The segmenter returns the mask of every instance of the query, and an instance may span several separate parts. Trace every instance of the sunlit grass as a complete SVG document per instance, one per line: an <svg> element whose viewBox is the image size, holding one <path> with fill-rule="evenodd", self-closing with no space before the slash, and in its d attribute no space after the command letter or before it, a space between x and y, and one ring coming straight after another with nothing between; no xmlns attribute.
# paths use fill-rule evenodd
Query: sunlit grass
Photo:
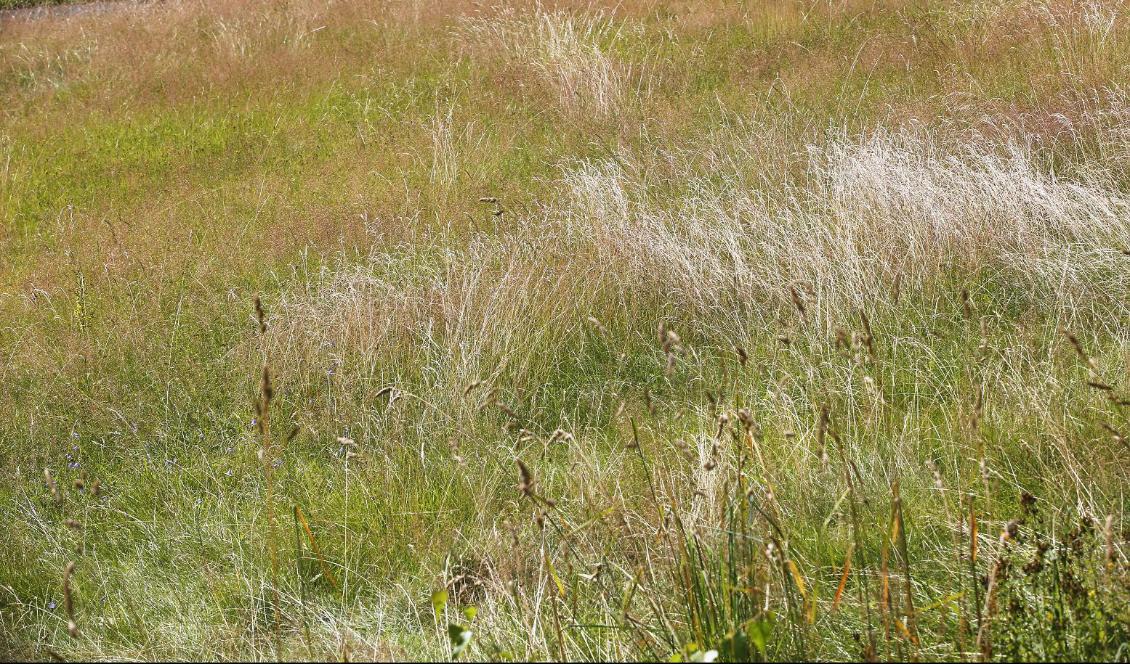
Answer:
<svg viewBox="0 0 1130 664"><path fill-rule="evenodd" d="M33 658L396 658L552 659L801 659L1127 658L1128 629L1125 530L1130 271L1124 81L1130 61L1124 11L1117 3L678 3L518 3L492 9L461 2L226 2L123 3L105 11L0 19L0 464L10 480L0 486L0 653Z"/></svg>

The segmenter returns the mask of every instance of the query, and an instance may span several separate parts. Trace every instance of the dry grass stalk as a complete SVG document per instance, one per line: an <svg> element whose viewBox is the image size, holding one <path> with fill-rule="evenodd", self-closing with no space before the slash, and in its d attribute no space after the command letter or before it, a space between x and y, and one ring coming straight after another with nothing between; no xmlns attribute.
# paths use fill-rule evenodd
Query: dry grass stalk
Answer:
<svg viewBox="0 0 1130 664"><path fill-rule="evenodd" d="M828 458L826 438L830 422L830 410L828 405L825 404L820 407L820 411L817 429L817 445L819 452L820 463L823 468L827 468L829 457Z"/></svg>

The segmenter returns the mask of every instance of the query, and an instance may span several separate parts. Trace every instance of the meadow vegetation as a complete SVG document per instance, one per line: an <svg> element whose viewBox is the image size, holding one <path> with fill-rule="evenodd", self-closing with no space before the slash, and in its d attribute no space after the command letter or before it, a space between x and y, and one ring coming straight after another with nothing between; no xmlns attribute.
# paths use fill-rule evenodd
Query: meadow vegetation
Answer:
<svg viewBox="0 0 1130 664"><path fill-rule="evenodd" d="M1130 12L1119 2L1059 0L734 2L718 0L479 3L459 0L172 0L99 4L98 11L0 15L0 559L0 656L14 658L754 660L791 659L1130 660L1130 89Z"/></svg>

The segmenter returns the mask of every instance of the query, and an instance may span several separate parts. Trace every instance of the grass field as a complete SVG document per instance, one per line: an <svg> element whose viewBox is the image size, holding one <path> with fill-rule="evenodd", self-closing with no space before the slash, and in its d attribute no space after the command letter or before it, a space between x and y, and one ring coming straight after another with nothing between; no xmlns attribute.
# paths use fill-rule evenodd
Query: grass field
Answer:
<svg viewBox="0 0 1130 664"><path fill-rule="evenodd" d="M718 0L482 3L458 0L172 0L99 4L96 10L0 15L0 509L0 658L759 660L781 659L1130 660L1130 11L1120 3L1058 0L733 2Z"/></svg>

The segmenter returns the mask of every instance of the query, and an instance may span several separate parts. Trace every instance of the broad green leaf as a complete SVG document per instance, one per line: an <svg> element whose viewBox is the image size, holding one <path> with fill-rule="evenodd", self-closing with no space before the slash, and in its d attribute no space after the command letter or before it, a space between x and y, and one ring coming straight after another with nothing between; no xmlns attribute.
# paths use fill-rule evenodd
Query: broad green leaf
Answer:
<svg viewBox="0 0 1130 664"><path fill-rule="evenodd" d="M456 660L470 642L473 635L472 631L456 624L449 624L448 629L448 633L452 648L451 658Z"/></svg>
<svg viewBox="0 0 1130 664"><path fill-rule="evenodd" d="M757 649L763 658L766 654L767 643L772 631L772 623L768 620L751 620L746 623L746 633L748 639Z"/></svg>
<svg viewBox="0 0 1130 664"><path fill-rule="evenodd" d="M744 630L730 631L724 638L721 649L726 661L737 662L743 662L752 660L749 645L749 640L747 635Z"/></svg>
<svg viewBox="0 0 1130 664"><path fill-rule="evenodd" d="M444 608L446 606L448 599L448 594L446 590L435 591L431 596L431 602L437 618L441 616Z"/></svg>

